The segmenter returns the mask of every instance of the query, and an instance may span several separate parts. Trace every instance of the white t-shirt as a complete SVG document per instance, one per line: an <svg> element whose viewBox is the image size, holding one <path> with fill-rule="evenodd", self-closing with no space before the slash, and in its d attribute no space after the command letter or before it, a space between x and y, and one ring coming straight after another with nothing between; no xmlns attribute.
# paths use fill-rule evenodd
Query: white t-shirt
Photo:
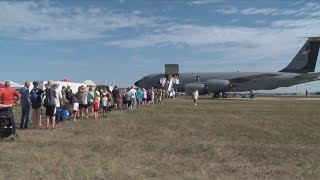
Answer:
<svg viewBox="0 0 320 180"><path fill-rule="evenodd" d="M78 111L79 109L79 102L78 104L77 102L73 104L73 109L74 111Z"/></svg>
<svg viewBox="0 0 320 180"><path fill-rule="evenodd" d="M56 107L61 107L60 100L62 100L62 95L60 90L56 89L55 90L56 96L55 101Z"/></svg>
<svg viewBox="0 0 320 180"><path fill-rule="evenodd" d="M193 92L193 98L198 99L199 95L198 91L197 90Z"/></svg>
<svg viewBox="0 0 320 180"><path fill-rule="evenodd" d="M143 92L143 98L146 99L147 99L147 91L145 89Z"/></svg>
<svg viewBox="0 0 320 180"><path fill-rule="evenodd" d="M131 89L130 91L132 94L132 98L135 99L136 99L136 90L135 89Z"/></svg>

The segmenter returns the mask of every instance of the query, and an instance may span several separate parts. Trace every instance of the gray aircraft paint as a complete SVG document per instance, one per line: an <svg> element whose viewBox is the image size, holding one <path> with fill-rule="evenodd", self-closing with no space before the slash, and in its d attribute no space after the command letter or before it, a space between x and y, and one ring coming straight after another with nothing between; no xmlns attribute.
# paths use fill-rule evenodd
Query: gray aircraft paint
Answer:
<svg viewBox="0 0 320 180"><path fill-rule="evenodd" d="M199 72L179 73L179 85L174 85L173 88L180 92L184 92L187 90L185 88L186 84L197 83L206 85L211 80L226 80L230 81L230 87L224 92L237 92L255 90L270 90L275 89L281 87L287 87L302 83L314 81L319 79L320 73L312 73L315 69L316 64L319 50L320 41L320 37L311 37L307 41L287 67L283 69L279 72ZM148 89L152 87L161 87L160 78L162 78L166 75L163 73L153 74L146 76L134 84L139 87ZM220 93L219 92L210 92L213 93Z"/></svg>

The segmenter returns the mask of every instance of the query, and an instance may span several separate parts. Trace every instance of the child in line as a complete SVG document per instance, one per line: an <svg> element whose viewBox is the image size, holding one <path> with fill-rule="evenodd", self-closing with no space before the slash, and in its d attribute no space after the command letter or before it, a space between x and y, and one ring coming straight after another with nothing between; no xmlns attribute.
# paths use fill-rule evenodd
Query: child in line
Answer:
<svg viewBox="0 0 320 180"><path fill-rule="evenodd" d="M101 101L101 104L103 113L103 117L107 116L106 115L108 103L108 97L107 99L106 94L103 94Z"/></svg>
<svg viewBox="0 0 320 180"><path fill-rule="evenodd" d="M79 104L77 99L74 95L72 102L73 100L73 110L72 114L73 112L73 117L74 117L73 121L76 121L76 119L79 113Z"/></svg>
<svg viewBox="0 0 320 180"><path fill-rule="evenodd" d="M94 111L94 115L95 119L98 119L99 117L99 99L96 97L94 100L93 107Z"/></svg>

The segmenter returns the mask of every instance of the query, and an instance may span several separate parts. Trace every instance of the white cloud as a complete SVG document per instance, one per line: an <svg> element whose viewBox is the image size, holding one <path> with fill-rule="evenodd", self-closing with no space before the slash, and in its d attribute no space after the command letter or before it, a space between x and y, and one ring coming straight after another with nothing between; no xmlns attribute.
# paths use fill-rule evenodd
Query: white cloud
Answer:
<svg viewBox="0 0 320 180"><path fill-rule="evenodd" d="M320 21L320 19L311 19L307 18L305 19L299 19L293 20L295 19L277 20L272 22L271 25L272 26L278 28L305 28L307 32L311 33L313 33L307 30L313 30L317 27L319 27ZM315 33L319 34L319 32L312 32Z"/></svg>
<svg viewBox="0 0 320 180"><path fill-rule="evenodd" d="M152 27L155 24L156 18L150 17L143 17L136 11L129 13L113 12L105 8L91 7L87 9L75 6L76 7L64 7L58 4L54 4L49 2L44 3L40 2L39 3L31 2L14 2L2 1L0 4L0 36L7 36L20 39L39 40L82 40L104 38L108 32L117 30L123 28Z"/></svg>
<svg viewBox="0 0 320 180"><path fill-rule="evenodd" d="M224 14L234 14L239 12L239 9L235 7L227 7L229 8L224 8L216 10L216 12Z"/></svg>
<svg viewBox="0 0 320 180"><path fill-rule="evenodd" d="M215 11L216 12L223 14L234 14L239 13L243 15L257 15L274 16L287 15L287 16L291 15L296 16L320 16L320 4L318 3L311 2L303 4L300 2L299 4L293 3L296 7L292 9L269 8L256 8L254 7L239 9L235 7L226 8L222 8Z"/></svg>
<svg viewBox="0 0 320 180"><path fill-rule="evenodd" d="M267 21L265 20L256 20L255 23L258 24L263 25L267 23Z"/></svg>
<svg viewBox="0 0 320 180"><path fill-rule="evenodd" d="M191 2L191 4L196 5L201 5L205 4L214 3L224 2L227 0L195 0Z"/></svg>
<svg viewBox="0 0 320 180"><path fill-rule="evenodd" d="M278 14L279 9L278 11L278 9L270 8L245 8L247 9L242 9L241 12L242 14L249 15L263 14L264 15L274 15Z"/></svg>

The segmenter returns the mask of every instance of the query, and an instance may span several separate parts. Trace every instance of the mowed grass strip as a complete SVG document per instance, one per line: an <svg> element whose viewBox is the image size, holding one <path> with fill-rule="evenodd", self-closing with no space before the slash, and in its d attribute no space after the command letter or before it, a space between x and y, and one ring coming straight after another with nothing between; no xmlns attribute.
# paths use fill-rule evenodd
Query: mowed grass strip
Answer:
<svg viewBox="0 0 320 180"><path fill-rule="evenodd" d="M320 134L319 110L320 101L284 100L216 100L203 98L199 100L198 106L194 107L191 98L167 99L156 106L133 111L114 111L105 118L82 120L67 122L57 128L55 132L40 130L28 130L18 131L20 138L13 142L6 140L0 142L0 179L6 179L146 179L150 178L163 179L278 179L315 179L320 178L320 148L319 144ZM16 107L16 121L19 125L20 117L20 107Z"/></svg>

